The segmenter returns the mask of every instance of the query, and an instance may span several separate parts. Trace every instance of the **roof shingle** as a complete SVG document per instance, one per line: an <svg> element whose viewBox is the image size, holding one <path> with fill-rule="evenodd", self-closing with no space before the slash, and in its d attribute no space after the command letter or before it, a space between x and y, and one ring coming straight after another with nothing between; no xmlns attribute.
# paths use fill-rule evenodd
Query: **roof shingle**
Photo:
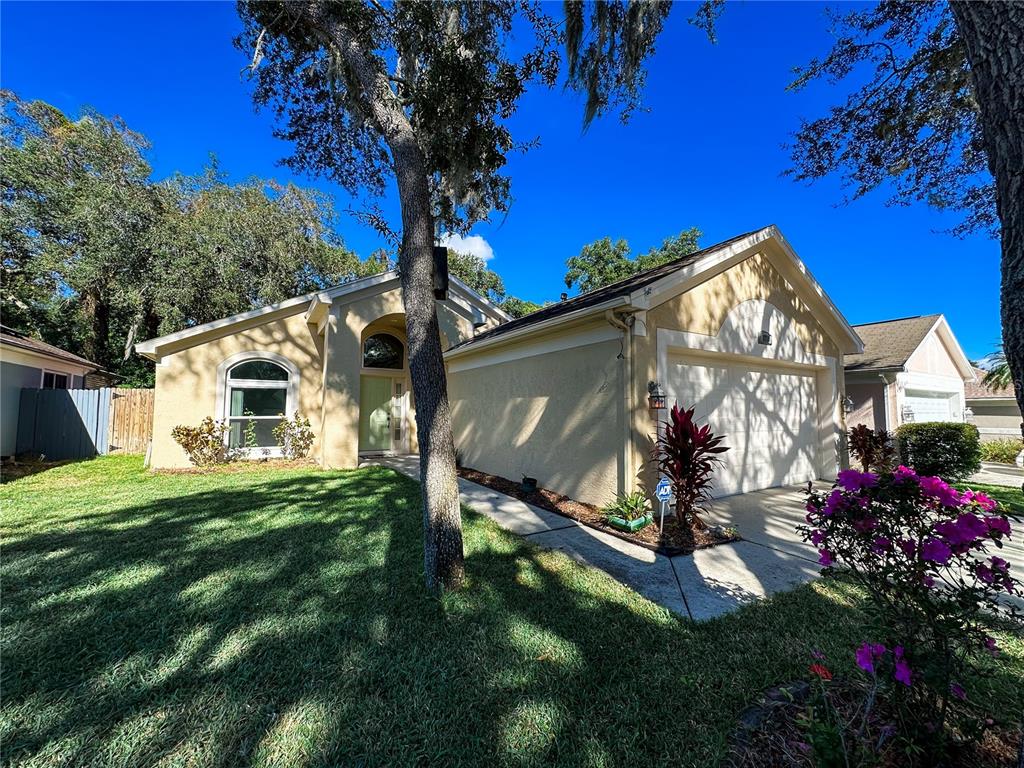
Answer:
<svg viewBox="0 0 1024 768"><path fill-rule="evenodd" d="M1014 390L1012 385L1005 387L990 387L983 384L983 380L988 372L982 369L974 367L976 382L965 382L965 399L969 400L973 399L1014 398L1015 396Z"/></svg>
<svg viewBox="0 0 1024 768"><path fill-rule="evenodd" d="M845 355L844 362L846 371L882 371L901 370L941 315L916 316L852 326L864 343L864 353Z"/></svg>
<svg viewBox="0 0 1024 768"><path fill-rule="evenodd" d="M62 360L87 366L97 369L100 368L97 364L83 357L74 354L55 346L29 336L6 326L0 326L0 343Z"/></svg>

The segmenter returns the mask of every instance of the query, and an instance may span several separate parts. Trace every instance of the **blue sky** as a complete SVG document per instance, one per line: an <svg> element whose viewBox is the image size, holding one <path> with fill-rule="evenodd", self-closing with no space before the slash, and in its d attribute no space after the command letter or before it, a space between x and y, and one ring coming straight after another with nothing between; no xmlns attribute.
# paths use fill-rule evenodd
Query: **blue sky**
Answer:
<svg viewBox="0 0 1024 768"><path fill-rule="evenodd" d="M775 222L851 323L938 312L945 313L969 357L985 356L999 342L999 243L981 235L962 240L942 232L958 220L921 206L886 207L884 190L843 208L835 179L807 187L780 176L788 161L783 145L802 117L815 117L841 96L821 83L800 94L784 92L793 67L829 50L824 3L729 3L719 26L719 43L713 46L687 22L691 6L675 7L650 66L645 111L624 126L612 116L581 132L581 101L558 90L529 92L510 125L517 140L540 137L542 147L509 160L515 201L507 218L475 228L493 251L492 267L504 277L509 292L534 301L554 300L563 289L564 260L600 237L626 238L635 251L643 251L691 225L704 230L703 246ZM272 116L254 112L242 70L247 61L231 44L240 27L233 3L3 3L0 7L0 84L27 99L43 99L74 115L83 104L120 116L150 139L155 177L200 171L212 151L233 180L254 175L289 179L330 192L339 211L360 204L335 185L293 175L278 164L290 148L271 136ZM365 256L381 244L375 232L343 214L339 228L349 246ZM386 213L397 214L393 195L383 202Z"/></svg>

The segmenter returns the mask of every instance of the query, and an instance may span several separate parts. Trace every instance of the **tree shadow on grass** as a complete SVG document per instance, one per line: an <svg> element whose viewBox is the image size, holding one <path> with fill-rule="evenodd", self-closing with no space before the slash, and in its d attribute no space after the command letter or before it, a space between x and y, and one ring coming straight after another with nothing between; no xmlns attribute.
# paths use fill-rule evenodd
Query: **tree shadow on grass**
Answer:
<svg viewBox="0 0 1024 768"><path fill-rule="evenodd" d="M575 564L560 554L542 551L473 514L466 514L468 588L438 601L423 589L421 522L418 485L386 469L374 468L354 472L303 474L163 498L138 498L104 514L68 515L59 529L10 536L4 552L2 757L6 763L88 765L200 764L204 765L615 764L645 763L714 764L720 759L737 713L764 688L804 675L808 650L816 646L837 657L848 650L859 621L853 596L839 589L829 594L807 588L708 624L692 625L647 602L601 573ZM1006 674L1022 673L1018 662Z"/></svg>

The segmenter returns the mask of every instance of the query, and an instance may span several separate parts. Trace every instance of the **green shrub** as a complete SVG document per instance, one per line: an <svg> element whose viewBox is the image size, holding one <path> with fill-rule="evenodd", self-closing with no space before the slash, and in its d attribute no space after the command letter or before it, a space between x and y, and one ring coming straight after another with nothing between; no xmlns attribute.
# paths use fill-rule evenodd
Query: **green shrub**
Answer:
<svg viewBox="0 0 1024 768"><path fill-rule="evenodd" d="M205 467L224 462L228 459L226 448L226 437L229 427L226 421L216 421L210 417L205 417L198 427L179 425L172 428L172 437L185 451L191 463L199 467Z"/></svg>
<svg viewBox="0 0 1024 768"><path fill-rule="evenodd" d="M292 459L305 458L313 442L314 438L309 419L296 412L291 420L285 417L273 430L275 439L282 450L282 454L285 458Z"/></svg>
<svg viewBox="0 0 1024 768"><path fill-rule="evenodd" d="M980 447L981 453L981 459L984 461L1014 464L1017 456L1024 448L1024 442L1020 439L1001 439L982 443Z"/></svg>
<svg viewBox="0 0 1024 768"><path fill-rule="evenodd" d="M628 522L645 517L650 511L649 503L645 493L638 491L620 495L613 502L604 508L606 516L616 516Z"/></svg>
<svg viewBox="0 0 1024 768"><path fill-rule="evenodd" d="M919 475L940 477L950 482L961 481L980 469L980 443L978 428L972 424L945 422L906 423L896 430L898 448L902 463L915 469Z"/></svg>

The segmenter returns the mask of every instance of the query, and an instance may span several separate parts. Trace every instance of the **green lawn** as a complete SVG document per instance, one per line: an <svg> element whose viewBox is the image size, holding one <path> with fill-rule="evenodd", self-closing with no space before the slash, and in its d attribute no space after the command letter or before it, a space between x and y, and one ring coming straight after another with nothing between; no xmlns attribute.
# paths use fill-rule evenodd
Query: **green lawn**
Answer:
<svg viewBox="0 0 1024 768"><path fill-rule="evenodd" d="M2 485L2 699L0 734L3 764L50 766L233 765L521 765L556 762L565 765L716 765L739 712L766 687L805 676L810 649L823 648L839 671L852 668L852 646L859 641L857 595L844 585L812 585L705 625L678 619L600 573L556 553L540 551L481 517L466 513L467 588L440 601L423 591L417 484L382 468L336 473L286 469L199 475L150 475L136 458L113 457L63 466ZM1003 635L1010 660L986 687L969 690L999 713L1019 713L1024 705L1024 642Z"/></svg>

